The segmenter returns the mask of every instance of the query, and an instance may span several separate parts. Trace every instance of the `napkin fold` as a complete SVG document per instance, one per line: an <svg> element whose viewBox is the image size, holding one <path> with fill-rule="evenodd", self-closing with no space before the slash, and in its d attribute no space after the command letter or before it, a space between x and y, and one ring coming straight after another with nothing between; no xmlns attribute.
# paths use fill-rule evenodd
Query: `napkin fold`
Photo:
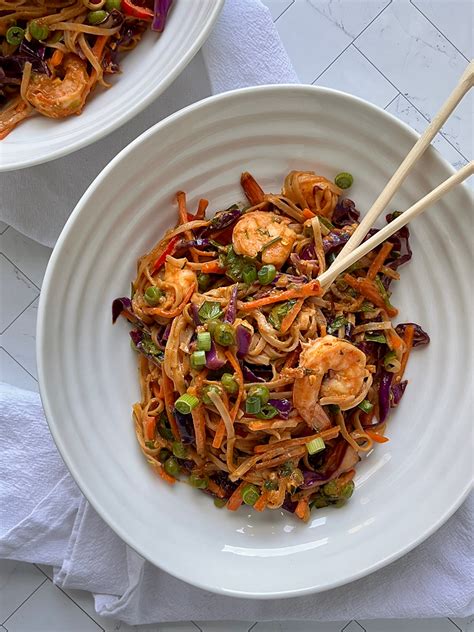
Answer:
<svg viewBox="0 0 474 632"><path fill-rule="evenodd" d="M168 89L140 114L105 138L68 156L38 166L0 174L0 219L36 241L48 246L53 246L71 212L88 186L117 153L148 128L176 111L211 95L236 88L271 83L297 83L298 79L279 38L268 9L258 0L227 0L208 40L201 51Z"/></svg>
<svg viewBox="0 0 474 632"><path fill-rule="evenodd" d="M474 498L473 493L446 524L417 548L389 566L346 586L309 596L280 600L259 601L219 596L186 584L147 562L117 537L84 498L68 473L52 441L38 395L0 383L0 443L3 449L0 464L0 557L53 565L55 582L64 589L82 589L94 593L96 611L102 616L122 620L130 624L166 622L180 620L310 620L317 621L382 618L468 617L474 613L474 569L472 545Z"/></svg>

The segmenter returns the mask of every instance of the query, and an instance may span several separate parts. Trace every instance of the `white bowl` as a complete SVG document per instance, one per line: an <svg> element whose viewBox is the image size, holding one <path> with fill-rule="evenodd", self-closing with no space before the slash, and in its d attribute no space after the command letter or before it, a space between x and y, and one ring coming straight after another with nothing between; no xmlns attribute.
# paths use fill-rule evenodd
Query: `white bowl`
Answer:
<svg viewBox="0 0 474 632"><path fill-rule="evenodd" d="M59 120L50 119L40 115L34 116L21 124L0 142L0 172L18 169L46 162L69 154L102 138L125 123L141 111L161 94L183 70L205 42L225 0L176 0L173 4L164 32L160 35L148 30L135 50L123 56L121 63L122 74L112 77L113 87L107 90L97 89L87 102L81 115Z"/></svg>
<svg viewBox="0 0 474 632"><path fill-rule="evenodd" d="M395 289L394 303L400 308L400 320L418 322L431 334L431 345L413 352L407 372L410 382L403 400L388 424L389 443L381 445L357 470L355 494L345 508L314 511L306 526L284 511L267 511L263 515L244 508L235 513L216 509L210 499L185 485L168 486L155 476L138 448L131 419L131 404L139 398L135 356L130 348L126 322L111 324L111 299L128 293L137 257L149 249L176 220L174 193L181 189L187 192L191 209L201 196L209 199L212 212L243 198L238 182L242 169L253 173L266 191L277 190L290 169L313 169L331 178L342 170L355 175L350 195L364 213L418 137L415 132L385 112L350 95L311 86L268 86L227 93L195 104L151 128L121 152L94 181L77 206L62 233L46 273L39 308L37 350L42 399L53 436L70 471L93 506L122 539L157 566L198 587L229 595L262 598L294 596L328 589L366 575L401 556L432 533L460 506L472 483L472 454L469 440L472 405L464 382L470 370L470 270L469 226L470 198L467 189L461 186L412 224L413 261L401 269L402 279ZM452 168L430 147L406 181L390 208L404 209L452 173Z"/></svg>

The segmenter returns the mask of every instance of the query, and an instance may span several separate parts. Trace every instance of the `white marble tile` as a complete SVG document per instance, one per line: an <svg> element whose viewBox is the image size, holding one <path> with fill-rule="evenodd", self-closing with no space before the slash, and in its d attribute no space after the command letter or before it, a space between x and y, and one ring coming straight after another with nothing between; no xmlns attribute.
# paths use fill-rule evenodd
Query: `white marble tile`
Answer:
<svg viewBox="0 0 474 632"><path fill-rule="evenodd" d="M326 18L345 33L351 39L356 38L367 25L373 20L389 5L391 0L307 0L318 13Z"/></svg>
<svg viewBox="0 0 474 632"><path fill-rule="evenodd" d="M198 621L196 624L202 632L247 632L254 624L254 622L234 621L225 621L203 622Z"/></svg>
<svg viewBox="0 0 474 632"><path fill-rule="evenodd" d="M341 631L345 624L342 622L322 622L300 621L292 621L278 622L259 622L252 628L251 632L341 632Z"/></svg>
<svg viewBox="0 0 474 632"><path fill-rule="evenodd" d="M453 617L449 619L454 625L458 627L461 632L474 632L474 617L464 618L457 618ZM453 632L457 632L454 629Z"/></svg>
<svg viewBox="0 0 474 632"><path fill-rule="evenodd" d="M0 622L4 622L45 580L44 575L32 565L21 562L6 560L0 560Z"/></svg>
<svg viewBox="0 0 474 632"><path fill-rule="evenodd" d="M102 629L63 593L46 578L45 582L4 624L9 632L98 632Z"/></svg>
<svg viewBox="0 0 474 632"><path fill-rule="evenodd" d="M2 348L0 348L0 382L5 382L26 390L39 391L38 383L25 369Z"/></svg>
<svg viewBox="0 0 474 632"><path fill-rule="evenodd" d="M341 632L364 632L364 629L361 624L357 621L355 620L351 620L347 625L342 628Z"/></svg>
<svg viewBox="0 0 474 632"><path fill-rule="evenodd" d="M263 4L265 4L269 9L273 19L275 22L283 13L295 0L262 0Z"/></svg>
<svg viewBox="0 0 474 632"><path fill-rule="evenodd" d="M2 234L6 231L9 226L9 225L2 221L0 221L0 234Z"/></svg>
<svg viewBox="0 0 474 632"><path fill-rule="evenodd" d="M427 120L418 111L403 95L399 95L385 110L389 112L407 124L419 133L422 133L428 125ZM457 169L463 166L468 162L465 159L441 134L437 134L432 144L440 152L443 157Z"/></svg>
<svg viewBox="0 0 474 632"><path fill-rule="evenodd" d="M362 98L384 108L399 93L372 64L355 48L351 44L338 58L316 81L315 84L343 91Z"/></svg>
<svg viewBox="0 0 474 632"><path fill-rule="evenodd" d="M10 324L35 298L39 293L35 285L34 285L4 256L0 252L0 333L4 331Z"/></svg>
<svg viewBox="0 0 474 632"><path fill-rule="evenodd" d="M53 580L53 567L48 565L39 564L35 564L35 566L41 570L50 580Z"/></svg>
<svg viewBox="0 0 474 632"><path fill-rule="evenodd" d="M472 0L412 0L413 4L436 26L467 59L471 59L474 55L473 16L474 12Z"/></svg>
<svg viewBox="0 0 474 632"><path fill-rule="evenodd" d="M32 240L10 227L8 231L0 237L0 251L11 261L34 283L40 288L46 267L51 254L52 250Z"/></svg>
<svg viewBox="0 0 474 632"><path fill-rule="evenodd" d="M427 117L431 119L451 92L467 65L466 60L454 47L411 3L403 0L391 4L360 37L355 44L408 99L412 103ZM452 114L443 128L444 135L466 158L472 155L472 97L468 94Z"/></svg>
<svg viewBox="0 0 474 632"><path fill-rule="evenodd" d="M12 356L32 375L37 379L35 344L36 324L39 299L37 299L17 318L1 337L1 341L2 345L8 352Z"/></svg>
<svg viewBox="0 0 474 632"><path fill-rule="evenodd" d="M447 619L440 619L387 619L361 620L360 623L367 632L456 632L456 627Z"/></svg>

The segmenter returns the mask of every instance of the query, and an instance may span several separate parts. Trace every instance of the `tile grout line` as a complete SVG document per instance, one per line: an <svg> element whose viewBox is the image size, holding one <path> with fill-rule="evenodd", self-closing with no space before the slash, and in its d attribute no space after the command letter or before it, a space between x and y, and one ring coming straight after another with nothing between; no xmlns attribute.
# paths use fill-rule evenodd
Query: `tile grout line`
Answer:
<svg viewBox="0 0 474 632"><path fill-rule="evenodd" d="M1 349L21 368L33 379L38 383L38 380L21 364L19 362L15 357L11 355L5 347L1 346L0 345L0 349ZM41 569L37 569L42 572Z"/></svg>
<svg viewBox="0 0 474 632"><path fill-rule="evenodd" d="M446 35L415 3L414 0L410 0L410 4L435 28L458 52L469 64L470 61L464 54Z"/></svg>
<svg viewBox="0 0 474 632"><path fill-rule="evenodd" d="M401 92L395 84L381 71L367 55L354 44L354 49L355 47L371 65L378 70L383 77L398 91L429 124L431 121L419 109L405 94ZM445 135L442 130L438 132L444 139L465 161L470 162L464 155Z"/></svg>
<svg viewBox="0 0 474 632"><path fill-rule="evenodd" d="M47 580L46 577L35 589L7 618L2 622L2 627L27 601L44 585L44 584Z"/></svg>
<svg viewBox="0 0 474 632"><path fill-rule="evenodd" d="M461 628L453 621L452 620L450 617L446 617L446 619L452 623L459 632L463 632Z"/></svg>
<svg viewBox="0 0 474 632"><path fill-rule="evenodd" d="M59 586L55 584L54 583L53 581L49 580L53 585L54 586L58 589L78 608L91 620L99 627L102 632L105 632L105 629L90 615L69 595Z"/></svg>
<svg viewBox="0 0 474 632"><path fill-rule="evenodd" d="M17 321L20 316L22 316L25 311L39 298L39 294L37 294L33 300L15 317L13 321L11 321L7 327L2 331L0 333L1 336Z"/></svg>
<svg viewBox="0 0 474 632"><path fill-rule="evenodd" d="M12 265L26 278L39 290L37 291L41 291L41 288L33 281L12 261L11 260L4 252L0 252L0 256L1 255Z"/></svg>
<svg viewBox="0 0 474 632"><path fill-rule="evenodd" d="M280 15L274 20L274 24L287 12L290 8L294 4L295 0L291 0L291 2L286 9L284 9Z"/></svg>
<svg viewBox="0 0 474 632"><path fill-rule="evenodd" d="M194 621L191 620L190 622L201 632L203 632L202 628L200 628L198 624Z"/></svg>
<svg viewBox="0 0 474 632"><path fill-rule="evenodd" d="M254 623L250 626L250 627L247 632L251 632L255 627L258 623L258 621Z"/></svg>
<svg viewBox="0 0 474 632"><path fill-rule="evenodd" d="M389 1L370 22L355 36L352 40L332 61L311 83L312 85L333 65L354 43L373 23L388 7L392 4L393 0L389 0Z"/></svg>
<svg viewBox="0 0 474 632"><path fill-rule="evenodd" d="M385 105L383 109L386 110L387 110L394 101L401 96L402 96L400 92L398 90L398 93Z"/></svg>

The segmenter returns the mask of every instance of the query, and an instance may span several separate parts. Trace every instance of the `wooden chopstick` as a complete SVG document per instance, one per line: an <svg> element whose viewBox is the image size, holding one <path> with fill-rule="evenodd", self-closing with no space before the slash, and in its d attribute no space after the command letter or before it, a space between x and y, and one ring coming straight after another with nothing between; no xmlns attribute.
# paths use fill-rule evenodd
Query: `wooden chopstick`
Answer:
<svg viewBox="0 0 474 632"><path fill-rule="evenodd" d="M474 61L471 61L461 77L457 85L425 131L420 137L402 162L370 209L362 219L359 225L334 261L329 270L337 263L339 259L343 259L361 243L370 229L384 210L401 185L416 162L422 155L430 144L432 140L455 108L474 84Z"/></svg>
<svg viewBox="0 0 474 632"><path fill-rule="evenodd" d="M335 278L358 260L391 236L394 233L404 226L438 200L455 186L467 178L474 174L474 160L466 165L413 205L394 220L370 238L344 257L336 260L328 270L317 278L323 288L327 288L333 282Z"/></svg>

